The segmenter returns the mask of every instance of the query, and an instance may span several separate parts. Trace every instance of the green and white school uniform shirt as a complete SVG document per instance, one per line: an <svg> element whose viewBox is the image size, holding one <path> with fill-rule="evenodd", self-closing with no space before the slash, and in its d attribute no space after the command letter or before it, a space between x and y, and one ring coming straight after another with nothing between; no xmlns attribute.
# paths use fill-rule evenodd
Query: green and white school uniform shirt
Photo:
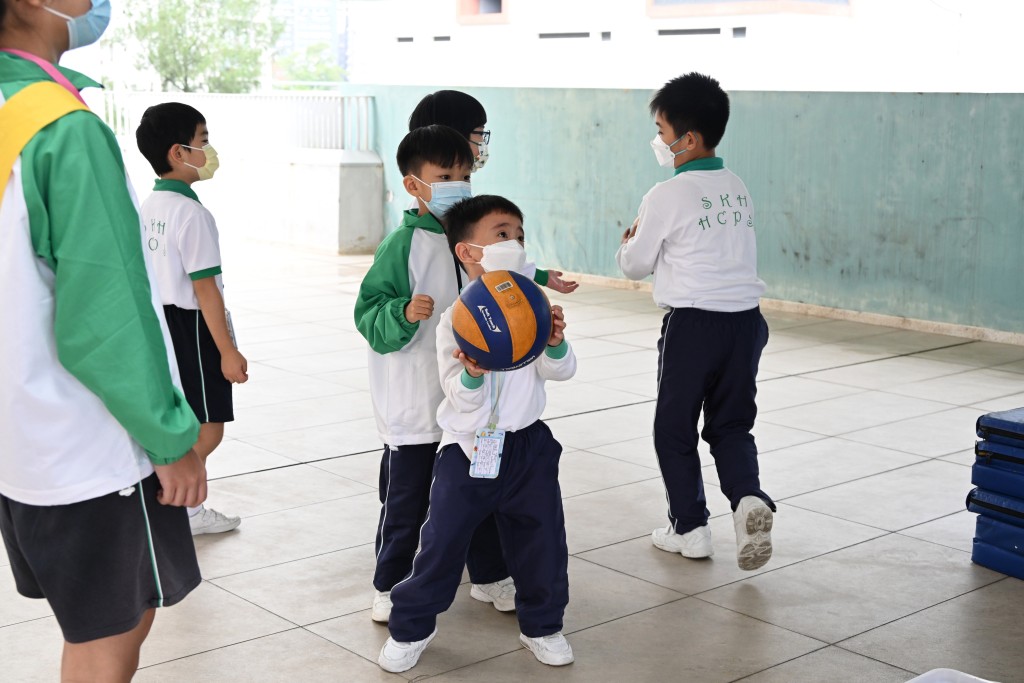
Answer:
<svg viewBox="0 0 1024 683"><path fill-rule="evenodd" d="M176 180L158 179L153 192L144 202L141 210L146 248L150 252L156 271L162 304L197 311L199 305L192 282L214 276L219 288L223 291L219 234L212 213L201 204L196 194L186 183Z"/></svg>
<svg viewBox="0 0 1024 683"><path fill-rule="evenodd" d="M118 144L110 129L90 111L78 111L64 116L34 135L15 163L0 206L0 291L5 297L0 320L0 494L28 505L72 504L126 488L153 472L152 464L171 464L188 452L198 436L198 423L175 384L176 370L165 325L158 311L157 288L140 239L141 228L136 201L127 179ZM49 79L37 65L10 54L0 54L0 105L30 83ZM61 69L76 88L98 85L81 74Z"/></svg>
<svg viewBox="0 0 1024 683"><path fill-rule="evenodd" d="M753 204L743 180L725 168L722 158L712 157L690 161L677 168L672 178L657 184L644 196L639 209L636 235L618 248L616 262L628 278L638 280L654 274L653 296L655 303L662 308L693 308L722 312L737 312L755 308L767 288L757 273L757 254Z"/></svg>
<svg viewBox="0 0 1024 683"><path fill-rule="evenodd" d="M392 447L439 442L442 434L436 420L436 410L443 397L436 358L436 330L440 314L454 303L459 292L456 268L443 228L432 214L419 215L414 209L404 212L402 225L386 237L376 251L374 261L361 284L354 311L357 328L369 344L368 361L371 394L379 436L384 443ZM403 311L415 293L428 295L434 300L434 314L426 320L409 323Z"/></svg>

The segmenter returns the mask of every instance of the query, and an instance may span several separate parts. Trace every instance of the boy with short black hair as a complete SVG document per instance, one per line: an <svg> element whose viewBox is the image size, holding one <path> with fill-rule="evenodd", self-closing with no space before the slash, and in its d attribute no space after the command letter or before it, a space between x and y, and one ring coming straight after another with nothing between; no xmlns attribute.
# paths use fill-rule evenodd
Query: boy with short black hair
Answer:
<svg viewBox="0 0 1024 683"><path fill-rule="evenodd" d="M432 470L442 433L435 415L443 396L437 370L435 308L446 309L458 298L462 277L449 250L441 222L454 202L471 195L470 179L474 158L467 139L448 126L432 125L409 132L398 147L397 161L406 191L415 198L419 208L404 212L402 225L384 239L375 254L374 261L361 284L354 311L356 326L369 344L370 389L380 438L385 444L380 467L379 494L382 507L376 538L375 596L370 618L386 624L391 612L390 590L410 572L419 541L419 529L426 518ZM485 520L468 559L472 598L493 604L499 611L513 611L515 587L506 568L493 520Z"/></svg>
<svg viewBox="0 0 1024 683"><path fill-rule="evenodd" d="M437 325L437 361L444 398L437 410L437 420L444 431L430 492L430 511L420 533L421 547L409 576L394 587L391 595L393 606L389 628L391 634L377 660L386 671L399 672L413 668L436 633L436 617L453 602L473 532L484 518L495 516L508 565L517 588L516 609L521 632L520 641L543 663L557 667L573 662L572 649L560 632L568 599L567 552L558 470L561 447L540 418L545 406L545 380L564 381L575 375L576 359L564 336L565 324L560 306L552 307L553 325L547 349L535 362L516 371L492 373L483 370L458 349L452 329L452 306L448 307ZM487 194L457 203L446 217L450 249L473 280L489 269L482 264L494 247L511 244L519 266L524 265L522 212L509 200ZM505 432L497 478L476 478L470 474L470 458L476 433L492 420Z"/></svg>
<svg viewBox="0 0 1024 683"><path fill-rule="evenodd" d="M756 444L751 433L756 415L756 378L759 359L768 338L768 327L758 307L766 285L757 276L753 205L745 185L714 152L724 134L729 114L729 98L715 79L694 72L668 82L653 98L649 107L659 132L651 144L660 165L675 168L674 178L655 185L643 199L636 223L624 234L615 259L625 275L634 280L654 274L654 301L667 310L659 343L658 391L654 429L654 443L669 505L669 526L651 533L654 546L695 559L713 555L697 440L697 422L703 407L705 424L701 436L711 447L723 492L731 502L737 541L737 559L740 569L753 570L765 565L772 553L771 532L775 504L760 487Z"/></svg>
<svg viewBox="0 0 1024 683"><path fill-rule="evenodd" d="M211 213L201 203L191 186L198 181L210 179L219 165L217 154L210 144L206 120L199 111L186 104L171 102L147 108L136 131L137 145L158 176L153 192L141 207L143 226L158 278L161 297L186 398L202 425L195 450L205 461L223 440L225 422L233 421L232 383L244 383L248 379L246 358L237 350L224 304L218 229ZM227 532L239 526L241 520L201 505L189 510L192 535Z"/></svg>

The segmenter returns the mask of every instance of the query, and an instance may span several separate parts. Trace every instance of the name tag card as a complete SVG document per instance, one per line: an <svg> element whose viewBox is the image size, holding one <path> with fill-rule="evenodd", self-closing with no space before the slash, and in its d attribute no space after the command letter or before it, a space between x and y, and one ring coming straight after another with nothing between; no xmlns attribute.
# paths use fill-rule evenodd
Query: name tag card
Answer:
<svg viewBox="0 0 1024 683"><path fill-rule="evenodd" d="M471 477L476 478L494 479L498 477L505 434L504 430L485 428L478 431L475 438L469 473Z"/></svg>

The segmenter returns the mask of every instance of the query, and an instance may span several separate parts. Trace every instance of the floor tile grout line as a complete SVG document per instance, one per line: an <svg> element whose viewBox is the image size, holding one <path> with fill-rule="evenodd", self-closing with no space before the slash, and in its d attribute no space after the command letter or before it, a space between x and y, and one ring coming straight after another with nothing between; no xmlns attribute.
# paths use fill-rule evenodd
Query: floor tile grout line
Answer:
<svg viewBox="0 0 1024 683"><path fill-rule="evenodd" d="M1005 581L1010 577L1000 574L999 578L992 581L947 598L942 599L934 603L865 630L840 639L830 644L838 647L842 647L840 644L874 631L929 610L935 608L980 590ZM843 649L849 649L844 646ZM851 650L849 651L859 654Z"/></svg>
<svg viewBox="0 0 1024 683"><path fill-rule="evenodd" d="M800 655L791 658L743 676L737 679L734 679L728 683L740 683L753 677L789 663L828 649L831 645L823 642L823 646Z"/></svg>
<svg viewBox="0 0 1024 683"><path fill-rule="evenodd" d="M690 597L691 595L670 587L662 585L654 581L622 571L616 568L607 566L576 554L572 556L574 559L585 562L591 565L629 578L634 580L638 580L646 584L675 593L683 597Z"/></svg>
<svg viewBox="0 0 1024 683"><path fill-rule="evenodd" d="M267 468L217 477L209 479L209 481L219 481L232 478L245 476L251 474L274 471L304 465L311 465L315 466L315 463L320 463L359 455L363 455L380 452L380 449L371 449L373 450L359 451L338 456L330 456L313 460L305 461L297 461L288 464ZM323 471L357 483L364 483L347 477L323 470ZM277 456L290 459L289 457L273 451L266 451ZM249 442L242 442L252 446Z"/></svg>
<svg viewBox="0 0 1024 683"><path fill-rule="evenodd" d="M216 576L208 578L203 578L203 581L211 582L255 572L276 567L280 567L291 563L313 559L344 551L352 550L366 546L373 545L373 541L348 546L306 556L291 559L245 570Z"/></svg>
<svg viewBox="0 0 1024 683"><path fill-rule="evenodd" d="M293 627L242 640L224 645L194 652L167 660L139 667L137 671L142 671L174 662L188 659L205 654L228 648L269 637L293 631L302 628L298 626Z"/></svg>

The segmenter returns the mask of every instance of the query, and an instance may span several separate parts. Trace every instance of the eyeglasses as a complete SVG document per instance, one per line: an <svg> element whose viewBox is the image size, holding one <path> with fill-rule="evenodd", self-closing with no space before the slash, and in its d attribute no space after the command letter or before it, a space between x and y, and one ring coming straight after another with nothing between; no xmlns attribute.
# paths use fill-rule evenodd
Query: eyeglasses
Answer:
<svg viewBox="0 0 1024 683"><path fill-rule="evenodd" d="M471 136L481 136L481 141L485 144L489 144L491 132L487 130L475 130L471 132Z"/></svg>

